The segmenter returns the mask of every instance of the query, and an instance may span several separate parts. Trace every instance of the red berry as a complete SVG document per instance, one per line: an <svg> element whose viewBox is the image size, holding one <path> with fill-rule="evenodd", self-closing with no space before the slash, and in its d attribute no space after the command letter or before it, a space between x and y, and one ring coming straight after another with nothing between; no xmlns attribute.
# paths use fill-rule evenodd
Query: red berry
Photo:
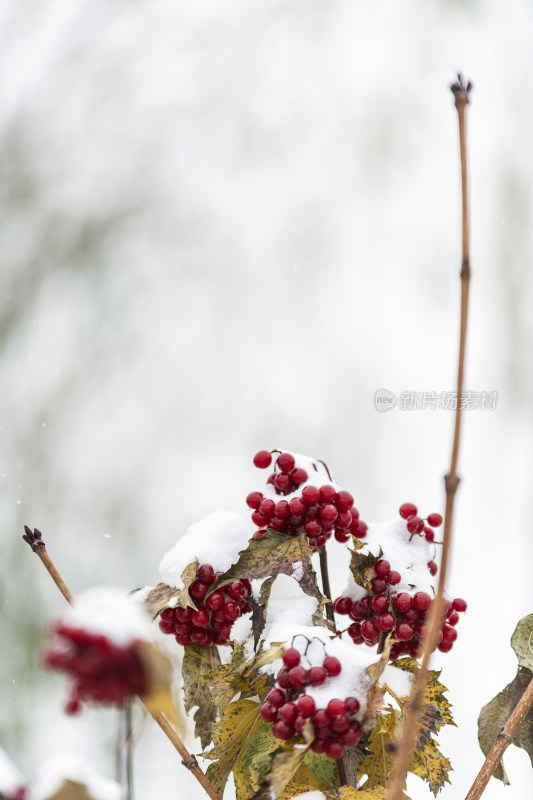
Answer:
<svg viewBox="0 0 533 800"><path fill-rule="evenodd" d="M360 739L362 734L360 729L357 724L352 724L345 733L341 734L341 740L345 746L350 747L356 745Z"/></svg>
<svg viewBox="0 0 533 800"><path fill-rule="evenodd" d="M350 535L348 531L339 529L336 529L334 535L335 540L339 542L340 543L345 543L350 540Z"/></svg>
<svg viewBox="0 0 533 800"><path fill-rule="evenodd" d="M346 706L343 700L337 698L330 700L326 708L326 713L329 718L339 717L345 714L346 710Z"/></svg>
<svg viewBox="0 0 533 800"><path fill-rule="evenodd" d="M269 451L261 450L254 455L253 461L254 465L260 469L264 469L268 467L272 462L272 457Z"/></svg>
<svg viewBox="0 0 533 800"><path fill-rule="evenodd" d="M380 630L385 631L391 630L394 627L395 621L393 614L389 613L385 613L377 619Z"/></svg>
<svg viewBox="0 0 533 800"><path fill-rule="evenodd" d="M195 580L189 588L189 592L190 596L196 599L200 600L204 598L209 588L208 584L198 580Z"/></svg>
<svg viewBox="0 0 533 800"><path fill-rule="evenodd" d="M349 697L345 699L346 710L349 715L354 715L359 711L360 707L360 703L355 697Z"/></svg>
<svg viewBox="0 0 533 800"><path fill-rule="evenodd" d="M308 475L306 471L299 468L295 468L291 473L291 478L293 483L297 486L304 483L308 480Z"/></svg>
<svg viewBox="0 0 533 800"><path fill-rule="evenodd" d="M310 749L315 753L320 754L324 753L324 742L318 739L314 739L310 746Z"/></svg>
<svg viewBox="0 0 533 800"><path fill-rule="evenodd" d="M454 610L448 619L449 624L453 626L457 625L458 622L460 618L458 613Z"/></svg>
<svg viewBox="0 0 533 800"><path fill-rule="evenodd" d="M371 642L377 641L379 637L379 629L377 623L372 619L368 619L361 623L361 633L363 637L366 641Z"/></svg>
<svg viewBox="0 0 533 800"><path fill-rule="evenodd" d="M281 500L276 504L275 513L276 517L282 520L286 519L290 515L290 511L289 504L286 500Z"/></svg>
<svg viewBox="0 0 533 800"><path fill-rule="evenodd" d="M300 666L296 666L289 669L288 673L290 680L292 686L302 686L306 683L307 677L307 671L304 667Z"/></svg>
<svg viewBox="0 0 533 800"><path fill-rule="evenodd" d="M365 538L368 530L368 526L362 521L358 519L355 529L351 529L352 533L355 537L360 539Z"/></svg>
<svg viewBox="0 0 533 800"><path fill-rule="evenodd" d="M295 468L295 460L291 453L282 453L277 460L277 465L283 473L288 473Z"/></svg>
<svg viewBox="0 0 533 800"><path fill-rule="evenodd" d="M318 502L319 498L319 490L317 487L310 485L304 487L302 491L302 498L304 502L307 506L313 506Z"/></svg>
<svg viewBox="0 0 533 800"><path fill-rule="evenodd" d="M304 529L305 527L306 534L310 537L314 537L319 535L322 531L322 526L320 522L316 519L309 519L305 524Z"/></svg>
<svg viewBox="0 0 533 800"><path fill-rule="evenodd" d="M283 472L277 474L274 480L274 485L276 489L280 492L284 492L290 489L292 485L291 479L289 475Z"/></svg>
<svg viewBox="0 0 533 800"><path fill-rule="evenodd" d="M175 617L178 622L189 622L191 619L193 609L188 606L186 607L179 607L175 609Z"/></svg>
<svg viewBox="0 0 533 800"><path fill-rule="evenodd" d="M269 704L276 708L280 708L286 701L286 696L284 691L280 688L274 687L268 692L267 696L267 700Z"/></svg>
<svg viewBox="0 0 533 800"><path fill-rule="evenodd" d="M413 503L407 502L401 505L399 509L399 513L402 518L407 520L409 516L417 515L417 507Z"/></svg>
<svg viewBox="0 0 533 800"><path fill-rule="evenodd" d="M291 680L289 676L289 671L286 669L282 669L278 674L276 679L279 686L283 689L289 689L292 685Z"/></svg>
<svg viewBox="0 0 533 800"><path fill-rule="evenodd" d="M313 698L306 694L300 696L298 700L298 707L301 714L305 717L310 717L315 712L316 708L315 702Z"/></svg>
<svg viewBox="0 0 533 800"><path fill-rule="evenodd" d="M340 661L336 657L332 656L327 656L324 660L323 664L323 668L329 676L334 677L340 674L342 668Z"/></svg>
<svg viewBox="0 0 533 800"><path fill-rule="evenodd" d="M159 628L162 633L167 634L174 634L174 622L165 620L162 617L159 621Z"/></svg>
<svg viewBox="0 0 533 800"><path fill-rule="evenodd" d="M423 523L422 519L417 516L411 516L407 521L407 530L411 533L421 533L424 527L424 523Z"/></svg>
<svg viewBox="0 0 533 800"><path fill-rule="evenodd" d="M267 530L265 529L261 529L256 531L255 531L252 538L257 539L259 539L263 537L267 532Z"/></svg>
<svg viewBox="0 0 533 800"><path fill-rule="evenodd" d="M299 651L295 648L288 648L283 655L283 662L285 666L289 669L298 666L300 663L301 657Z"/></svg>
<svg viewBox="0 0 533 800"><path fill-rule="evenodd" d="M263 500L260 508L260 512L264 515L265 518L270 519L274 514L276 505L275 501L269 498ZM252 517L253 520L253 514Z"/></svg>
<svg viewBox="0 0 533 800"><path fill-rule="evenodd" d="M273 722L277 720L278 716L278 709L271 705L267 701L260 707L260 714L263 720L267 722Z"/></svg>
<svg viewBox="0 0 533 800"><path fill-rule="evenodd" d="M432 576L435 576L438 570L438 568L436 562L432 560L430 560L427 565L429 569Z"/></svg>
<svg viewBox="0 0 533 800"><path fill-rule="evenodd" d="M450 625L445 624L442 629L443 638L443 642L448 643L453 643L457 638L458 634L456 628Z"/></svg>
<svg viewBox="0 0 533 800"><path fill-rule="evenodd" d="M254 524L260 527L267 526L269 518L259 510L253 512L251 517Z"/></svg>
<svg viewBox="0 0 533 800"><path fill-rule="evenodd" d="M336 733L344 733L349 728L350 724L348 719L346 715L342 715L336 717L332 720L331 725L332 730Z"/></svg>
<svg viewBox="0 0 533 800"><path fill-rule="evenodd" d="M225 602L224 597L221 591L215 591L207 597L206 603L207 607L214 611L217 611L223 608Z"/></svg>
<svg viewBox="0 0 533 800"><path fill-rule="evenodd" d="M324 746L324 751L326 755L333 759L337 759L341 758L344 752L344 746L340 740L336 738L330 738L325 741Z"/></svg>
<svg viewBox="0 0 533 800"><path fill-rule="evenodd" d="M438 527L442 524L443 520L443 518L439 513L435 513L435 512L428 515L427 520L428 524L433 527Z"/></svg>
<svg viewBox="0 0 533 800"><path fill-rule="evenodd" d="M199 567L198 571L197 576L200 580L210 586L215 580L215 574L214 570L212 566L208 564L204 564Z"/></svg>
<svg viewBox="0 0 533 800"><path fill-rule="evenodd" d="M301 516L305 511L306 507L304 503L300 497L294 497L289 502L289 507L292 515Z"/></svg>
<svg viewBox="0 0 533 800"><path fill-rule="evenodd" d="M393 605L396 610L401 612L405 612L410 610L412 606L412 599L410 595L405 592L401 592L393 597Z"/></svg>
<svg viewBox="0 0 533 800"><path fill-rule="evenodd" d="M333 486L329 485L325 485L320 487L319 494L319 499L321 503L328 504L334 503L336 499L336 491Z"/></svg>
<svg viewBox="0 0 533 800"><path fill-rule="evenodd" d="M306 723L306 717L304 717L300 712L296 717L293 723L295 730L299 732L303 729Z"/></svg>
<svg viewBox="0 0 533 800"><path fill-rule="evenodd" d="M399 572L394 570L391 570L387 578L387 583L392 586L398 584L401 580L401 576Z"/></svg>
<svg viewBox="0 0 533 800"><path fill-rule="evenodd" d="M453 645L453 643L449 642L445 642L443 641L437 646L440 652L448 652L452 649Z"/></svg>
<svg viewBox="0 0 533 800"><path fill-rule="evenodd" d="M336 504L340 511L345 511L349 510L353 507L354 501L353 496L348 492L344 490L338 492L336 499Z"/></svg>
<svg viewBox="0 0 533 800"><path fill-rule="evenodd" d="M281 707L280 712L281 718L287 723L293 723L296 718L298 714L298 708L296 704L292 702L289 702Z"/></svg>
<svg viewBox="0 0 533 800"><path fill-rule="evenodd" d="M191 631L190 637L191 641L198 645L203 646L207 642L208 638L208 633L205 629L201 628L196 628Z"/></svg>
<svg viewBox="0 0 533 800"><path fill-rule="evenodd" d="M209 620L209 613L203 608L201 608L196 611L192 611L191 619L193 624L198 627L204 627L208 624Z"/></svg>
<svg viewBox="0 0 533 800"><path fill-rule="evenodd" d="M386 578L389 574L391 569L391 565L387 560L383 559L379 559L374 566L375 575L382 578Z"/></svg>
<svg viewBox="0 0 533 800"><path fill-rule="evenodd" d="M350 526L352 521L352 517L350 511L344 511L339 514L335 522L336 527L343 530L348 530Z"/></svg>
<svg viewBox="0 0 533 800"><path fill-rule="evenodd" d="M321 728L325 727L329 725L329 718L324 709L319 709L314 712L312 721L315 728Z"/></svg>
<svg viewBox="0 0 533 800"><path fill-rule="evenodd" d="M78 715L82 710L82 706L79 700L75 698L71 698L65 705L65 713L71 716Z"/></svg>
<svg viewBox="0 0 533 800"><path fill-rule="evenodd" d="M372 601L372 607L373 611L377 614L382 614L388 609L389 601L388 596L384 594L381 594L374 597Z"/></svg>
<svg viewBox="0 0 533 800"><path fill-rule="evenodd" d="M276 722L274 722L271 729L274 736L283 740L287 740L291 738L294 734L294 727L283 720L279 720Z"/></svg>
<svg viewBox="0 0 533 800"><path fill-rule="evenodd" d="M337 508L332 504L325 504L320 507L319 514L320 518L323 522L328 523L334 522L337 518L339 514Z"/></svg>
<svg viewBox="0 0 533 800"><path fill-rule="evenodd" d="M387 587L387 581L383 578L378 577L374 577L371 581L372 591L376 594L380 594L384 593Z"/></svg>
<svg viewBox="0 0 533 800"><path fill-rule="evenodd" d="M414 634L414 630L412 626L405 622L399 622L396 627L395 632L395 637L401 641L408 641L412 638Z"/></svg>
<svg viewBox="0 0 533 800"><path fill-rule="evenodd" d="M309 673L309 678L310 684L315 686L322 685L326 679L327 675L326 671L321 667L314 666L310 668ZM279 676L278 681L279 683Z"/></svg>
<svg viewBox="0 0 533 800"><path fill-rule="evenodd" d="M429 607L431 603L431 598L429 594L423 591L418 591L420 592L416 592L412 599L412 607L417 611L426 611Z"/></svg>
<svg viewBox="0 0 533 800"><path fill-rule="evenodd" d="M434 531L430 528L426 526L424 528L424 532L425 538L428 542L432 542L434 541L435 535Z"/></svg>
<svg viewBox="0 0 533 800"><path fill-rule="evenodd" d="M335 613L342 614L349 614L351 609L352 603L351 598L342 596L335 600L333 605Z"/></svg>
<svg viewBox="0 0 533 800"><path fill-rule="evenodd" d="M348 628L348 633L355 643L361 643L362 638L361 631L361 624L358 622L353 622Z"/></svg>
<svg viewBox="0 0 533 800"><path fill-rule="evenodd" d="M246 504L251 508L257 510L260 506L263 500L263 494L257 491L255 491L248 494L246 498Z"/></svg>
<svg viewBox="0 0 533 800"><path fill-rule="evenodd" d="M455 611L460 612L465 612L467 608L467 604L465 600L461 598L455 598L452 602L453 608Z"/></svg>
<svg viewBox="0 0 533 800"><path fill-rule="evenodd" d="M224 616L229 620L233 621L237 619L240 615L240 611L239 606L234 601L229 601L224 605L223 610Z"/></svg>
<svg viewBox="0 0 533 800"><path fill-rule="evenodd" d="M230 583L224 587L231 599L237 601L241 599L246 593L245 585L239 580Z"/></svg>

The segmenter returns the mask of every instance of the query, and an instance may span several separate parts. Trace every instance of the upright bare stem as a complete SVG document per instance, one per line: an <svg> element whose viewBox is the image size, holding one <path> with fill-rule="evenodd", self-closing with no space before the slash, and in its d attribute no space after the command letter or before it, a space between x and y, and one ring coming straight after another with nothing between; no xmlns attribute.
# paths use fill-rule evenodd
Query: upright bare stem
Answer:
<svg viewBox="0 0 533 800"><path fill-rule="evenodd" d="M320 548L319 556L323 595L330 601L326 605L326 614L328 619L335 628L335 620L331 594L326 546ZM337 759L337 763L339 778L339 782L341 786L348 785L345 765L342 757Z"/></svg>
<svg viewBox="0 0 533 800"><path fill-rule="evenodd" d="M533 678L532 678L522 696L514 709L502 731L497 737L465 800L479 800L507 748L512 742L517 732L533 705Z"/></svg>
<svg viewBox="0 0 533 800"><path fill-rule="evenodd" d="M132 709L131 704L120 710L119 721L119 727L117 747L118 775L120 784L122 788L122 800L133 800L133 762L132 758L133 748Z"/></svg>
<svg viewBox="0 0 533 800"><path fill-rule="evenodd" d="M470 82L466 86L460 74L457 83L451 86L458 114L461 166L462 202L462 258L460 275L461 281L461 302L456 414L450 469L445 478L446 497L442 559L436 599L432 604L426 631L422 643L422 663L416 675L405 711L405 722L402 736L394 762L387 800L400 800L416 742L424 692L431 655L436 645L437 635L442 625L446 605L443 596L451 544L455 495L459 482L457 471L461 426L461 403L464 381L464 368L468 313L470 277L468 196L468 180L466 138L466 107L469 102Z"/></svg>
<svg viewBox="0 0 533 800"><path fill-rule="evenodd" d="M150 710L139 697L148 712L159 726L182 758L182 764L189 769L199 782L212 800L221 800L214 787L200 768L194 755L190 754L180 738L164 714ZM25 525L25 533L22 538L31 546L33 551L37 554L64 597L70 605L73 601L74 597L67 587L46 551L41 532L36 529L32 530Z"/></svg>

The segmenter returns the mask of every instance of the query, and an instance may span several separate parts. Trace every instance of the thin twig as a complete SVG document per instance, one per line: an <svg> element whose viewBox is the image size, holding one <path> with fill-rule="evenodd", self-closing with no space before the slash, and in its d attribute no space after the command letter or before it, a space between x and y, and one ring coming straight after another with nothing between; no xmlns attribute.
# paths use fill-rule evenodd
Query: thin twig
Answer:
<svg viewBox="0 0 533 800"><path fill-rule="evenodd" d="M465 799L466 800L479 800L507 748L512 742L517 732L533 705L533 678L532 678L501 732L497 737L483 765Z"/></svg>
<svg viewBox="0 0 533 800"><path fill-rule="evenodd" d="M431 654L435 648L438 632L442 626L446 604L443 595L451 544L455 495L459 482L457 470L461 428L461 403L464 381L464 369L467 326L470 277L468 196L468 180L466 138L466 108L469 102L470 81L466 86L459 74L458 81L451 86L458 114L461 166L462 204L462 256L460 277L461 281L461 304L456 414L450 469L445 478L446 499L442 558L437 595L432 604L425 634L422 643L422 663L416 675L405 711L405 722L402 736L394 762L388 796L388 800L400 800L415 746Z"/></svg>
<svg viewBox="0 0 533 800"><path fill-rule="evenodd" d="M190 754L173 727L162 713L152 711L145 705L141 697L138 698L181 756L183 765L191 771L212 800L222 800L212 784L199 766L195 756ZM34 528L33 532L25 525L25 534L22 538L30 545L32 549L39 557L64 597L71 605L74 598L64 582L46 551L41 532Z"/></svg>
<svg viewBox="0 0 533 800"><path fill-rule="evenodd" d="M327 555L326 546L320 548L319 556L323 595L330 601L326 605L326 614L328 619L336 630L335 620L330 586ZM337 759L338 775L339 773L339 782L341 786L347 785L347 777L343 758Z"/></svg>

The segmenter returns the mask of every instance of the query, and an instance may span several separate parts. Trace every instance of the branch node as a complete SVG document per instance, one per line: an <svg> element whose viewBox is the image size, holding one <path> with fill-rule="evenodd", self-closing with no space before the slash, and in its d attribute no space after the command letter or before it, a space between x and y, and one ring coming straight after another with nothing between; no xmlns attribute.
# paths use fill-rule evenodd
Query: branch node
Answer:
<svg viewBox="0 0 533 800"><path fill-rule="evenodd" d="M460 277L463 278L467 278L469 279L471 275L471 270L470 266L469 259L468 257L465 257L462 262L462 265L460 273Z"/></svg>
<svg viewBox="0 0 533 800"><path fill-rule="evenodd" d="M199 766L195 755L193 753L190 758L191 759L183 759L181 763L187 768L187 769L192 770L198 767Z"/></svg>
<svg viewBox="0 0 533 800"><path fill-rule="evenodd" d="M455 495L457 489L460 482L460 478L458 476L447 473L444 478L445 482L446 493L451 495Z"/></svg>
<svg viewBox="0 0 533 800"><path fill-rule="evenodd" d="M45 548L45 544L42 540L42 534L36 527L33 531L26 525L24 525L25 534L22 535L23 540L31 547L33 552L36 552L39 547Z"/></svg>

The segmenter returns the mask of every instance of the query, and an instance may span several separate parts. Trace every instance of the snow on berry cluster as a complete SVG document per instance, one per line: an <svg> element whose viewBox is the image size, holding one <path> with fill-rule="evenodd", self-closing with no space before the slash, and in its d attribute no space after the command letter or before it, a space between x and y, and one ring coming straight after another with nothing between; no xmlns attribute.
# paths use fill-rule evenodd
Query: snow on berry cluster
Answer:
<svg viewBox="0 0 533 800"><path fill-rule="evenodd" d="M147 678L138 650L139 642L151 640L150 621L143 608L119 589L98 587L81 594L53 629L54 638L51 647L44 656L45 666L67 674L72 682L70 698L66 706L67 713L74 714L80 712L82 703L89 702L103 705L122 706L138 694L143 694L147 688Z"/></svg>
<svg viewBox="0 0 533 800"><path fill-rule="evenodd" d="M337 486L332 480L323 462L315 462L307 457L287 452L281 452L262 492L253 490L246 498L247 505L252 509L252 520L258 529L254 534L254 538L261 538L269 528L292 537L304 532L312 548L321 548L332 535L340 542L347 542L351 535L361 538L366 536L367 526L360 518L351 494ZM272 463L272 454L265 450L256 453L253 464L261 469L267 469Z"/></svg>
<svg viewBox="0 0 533 800"><path fill-rule="evenodd" d="M272 723L272 732L278 739L287 740L301 733L308 719L311 723L315 737L311 744L311 749L317 753L324 753L332 759L339 759L343 754L345 746L355 746L361 737L362 733L358 720L361 704L357 697L332 697L324 708L319 707L311 693L306 692L308 688L322 686L329 678L339 676L342 670L341 662L334 656L324 654L321 664L305 664L306 660L294 646L284 650L283 659L283 666L277 674L275 687L271 688L260 710L263 720Z"/></svg>
<svg viewBox="0 0 533 800"><path fill-rule="evenodd" d="M344 593L334 601L334 611L340 615L347 615L353 620L347 630L354 643L374 646L384 634L392 634L394 641L390 655L392 661L403 655L420 656L420 645L428 612L435 594L431 579L437 571L435 562L428 557L435 532L424 523L430 522L434 528L442 524L442 517L436 513L430 514L426 520L417 516L417 508L411 503L405 503L400 508L401 521L370 526L365 544L358 552L362 556L381 553L383 557L377 559L367 578L368 590L352 581ZM447 602L446 613L442 628L438 635L438 650L448 652L452 647L457 635L456 625L459 620L459 613L466 611L466 602L460 598Z"/></svg>
<svg viewBox="0 0 533 800"><path fill-rule="evenodd" d="M246 579L234 581L213 592L205 599L207 592L222 572L215 572L211 564L203 564L198 568L196 578L189 588L189 593L196 606L196 610L190 607L166 608L160 615L159 628L163 633L175 636L177 643L183 646L197 644L206 648L216 645L224 645L228 642L233 624L237 618L244 614L251 612L252 608L245 598L251 596L251 583Z"/></svg>

